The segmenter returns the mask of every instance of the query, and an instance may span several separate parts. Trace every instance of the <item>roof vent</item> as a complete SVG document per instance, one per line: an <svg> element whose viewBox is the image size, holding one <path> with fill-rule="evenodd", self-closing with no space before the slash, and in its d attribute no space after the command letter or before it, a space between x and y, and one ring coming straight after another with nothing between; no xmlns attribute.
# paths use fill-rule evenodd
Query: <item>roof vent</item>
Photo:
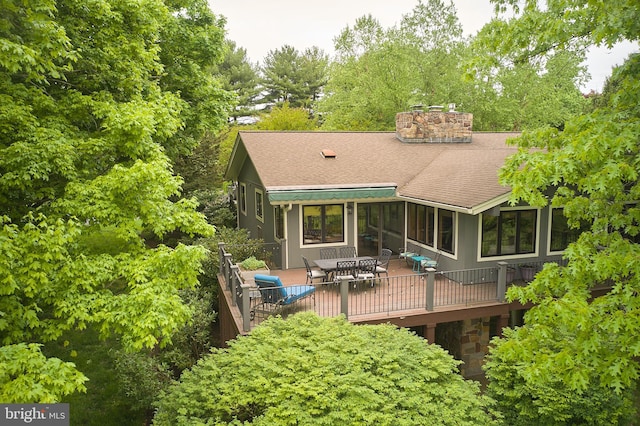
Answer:
<svg viewBox="0 0 640 426"><path fill-rule="evenodd" d="M324 149L321 151L321 155L325 158L336 158L336 154L333 150L329 149Z"/></svg>

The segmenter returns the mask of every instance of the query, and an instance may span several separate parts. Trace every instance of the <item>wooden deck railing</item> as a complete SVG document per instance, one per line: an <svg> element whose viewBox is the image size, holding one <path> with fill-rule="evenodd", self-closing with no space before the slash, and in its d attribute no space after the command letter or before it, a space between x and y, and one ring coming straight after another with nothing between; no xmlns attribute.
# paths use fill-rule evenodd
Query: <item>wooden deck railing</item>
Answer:
<svg viewBox="0 0 640 426"><path fill-rule="evenodd" d="M248 331L270 315L278 313L285 315L291 312L301 310L312 310L325 317L336 316L342 314L349 318L355 319L360 316L387 314L388 315L401 315L402 311L417 310L433 311L447 306L467 306L490 302L499 303L505 301L508 270L509 264L499 261L495 267L467 270L437 272L431 268L420 274L411 274L376 278L370 281L344 282L339 283L329 282L313 284L316 288L313 297L306 298L286 307L262 304L259 290L243 282L231 254L226 252L224 243L219 243L220 273L224 280L222 284L230 292L232 309L238 309L242 318L242 331Z"/></svg>

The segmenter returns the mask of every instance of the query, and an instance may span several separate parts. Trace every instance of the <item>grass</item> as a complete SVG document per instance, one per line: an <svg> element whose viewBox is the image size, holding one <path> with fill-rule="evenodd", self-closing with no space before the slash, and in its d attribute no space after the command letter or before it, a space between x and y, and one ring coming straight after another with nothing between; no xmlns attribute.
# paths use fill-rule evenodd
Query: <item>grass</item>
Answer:
<svg viewBox="0 0 640 426"><path fill-rule="evenodd" d="M111 340L105 341L99 339L97 332L88 328L84 331L69 333L58 341L50 343L45 346L44 351L47 356L54 356L66 361L74 362L79 370L85 374L90 380L86 383L87 389L86 393L79 393L67 396L60 402L70 403L70 425L98 425L102 426L143 425L147 423L147 414L142 410L132 410L128 397L122 392L116 373L113 359L109 353L110 349L118 346L117 342ZM64 340L71 342L67 347L63 345Z"/></svg>

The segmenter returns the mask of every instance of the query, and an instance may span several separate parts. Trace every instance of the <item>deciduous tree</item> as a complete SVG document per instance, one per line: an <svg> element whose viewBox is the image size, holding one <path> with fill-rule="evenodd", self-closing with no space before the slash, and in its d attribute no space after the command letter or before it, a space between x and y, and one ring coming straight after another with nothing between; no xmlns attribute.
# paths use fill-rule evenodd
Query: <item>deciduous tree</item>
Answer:
<svg viewBox="0 0 640 426"><path fill-rule="evenodd" d="M640 108L637 100L640 96L640 54L631 56L612 76L616 82L606 102L590 113L565 121L564 129L548 128L525 132L517 141L519 152L508 159L501 173L501 182L512 187L512 202L523 200L533 205L562 207L570 224L577 227L584 223L591 225L565 252L567 266L546 265L529 286L510 290L509 297L524 302L535 302L535 306L526 314L524 327L508 335L508 339L493 349L487 374L491 379L490 389L500 390L515 386L535 389L554 388L560 383L565 396L572 392L582 401L597 392L600 401L614 401L618 395L623 404L611 404L612 416L618 415L630 390L636 388L640 371L640 326L637 319L640 312L640 250L639 241L640 219L638 174L640 170ZM623 0L603 2L572 1L534 2L496 1L497 9L515 15L511 21L494 21L485 42L499 52L508 52L513 58L527 60L548 56L563 49L591 45L611 45L622 40L638 41L640 37L640 12L633 1ZM548 409L524 402L513 409L530 418ZM606 294L591 300L592 290L606 285ZM506 359L513 367L508 375L499 364ZM607 404L593 406L606 411Z"/></svg>
<svg viewBox="0 0 640 426"><path fill-rule="evenodd" d="M52 402L75 390L83 390L84 376L71 365L44 359L37 344L59 338L64 331L95 324L104 335L117 334L126 348L133 349L166 344L175 330L189 319L190 313L179 297L178 289L195 286L204 248L195 246L150 245L145 235L157 238L176 230L191 234L211 235L213 230L195 210L194 200L180 199L181 179L173 174L168 154L187 150L209 125L198 121L209 112L213 121L224 121L225 96L207 76L193 70L208 67L219 50L207 52L206 45L213 46L223 33L203 2L117 1L98 0L93 2L23 0L2 3L0 17L0 152L0 331L0 399L4 402ZM162 49L171 50L181 66L172 67L162 61ZM188 105L197 99L207 105Z"/></svg>

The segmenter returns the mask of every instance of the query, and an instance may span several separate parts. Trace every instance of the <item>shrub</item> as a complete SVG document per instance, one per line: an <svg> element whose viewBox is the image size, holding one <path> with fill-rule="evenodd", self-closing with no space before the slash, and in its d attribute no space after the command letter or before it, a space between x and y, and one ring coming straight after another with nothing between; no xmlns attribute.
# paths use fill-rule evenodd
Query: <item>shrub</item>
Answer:
<svg viewBox="0 0 640 426"><path fill-rule="evenodd" d="M352 325L344 317L321 318L309 311L286 318L272 317L253 330L250 335L240 337L230 343L228 349L216 349L187 372L161 396L154 421L158 425L215 424L278 425L324 425L345 424L346 418L350 424L411 425L490 425L496 421L488 413L491 400L480 395L478 383L464 380L458 373L458 362L439 346L431 344L407 330L390 325Z"/></svg>

